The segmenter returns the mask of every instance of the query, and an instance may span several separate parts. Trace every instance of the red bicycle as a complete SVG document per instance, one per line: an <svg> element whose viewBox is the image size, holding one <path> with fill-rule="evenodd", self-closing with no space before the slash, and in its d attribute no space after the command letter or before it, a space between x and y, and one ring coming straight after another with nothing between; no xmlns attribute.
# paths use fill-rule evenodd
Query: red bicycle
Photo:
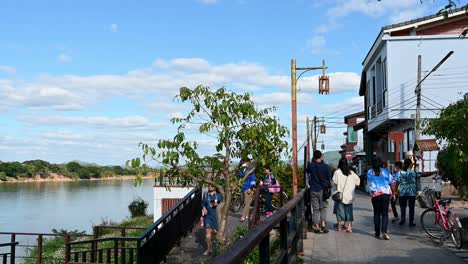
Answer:
<svg viewBox="0 0 468 264"><path fill-rule="evenodd" d="M432 207L425 210L421 216L421 224L425 232L433 239L438 239L442 242L446 240L450 237L452 240L456 248L461 249L463 245L462 230L462 226L459 217L452 209L448 207L451 203L451 199L441 199L435 196L435 182L442 179L439 175L433 178L434 190L424 190L430 194L426 195L431 199Z"/></svg>

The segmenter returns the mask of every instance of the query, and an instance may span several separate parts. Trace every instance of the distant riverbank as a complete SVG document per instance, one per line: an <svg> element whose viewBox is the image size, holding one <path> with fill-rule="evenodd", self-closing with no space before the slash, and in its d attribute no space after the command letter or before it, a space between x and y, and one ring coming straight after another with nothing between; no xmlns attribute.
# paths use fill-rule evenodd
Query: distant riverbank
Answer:
<svg viewBox="0 0 468 264"><path fill-rule="evenodd" d="M107 177L95 178L85 179L65 177L64 175L56 174L51 173L47 178L43 178L38 175L34 177L28 178L22 178L6 177L6 181L0 181L0 184L5 183L3 184L14 183L22 183L43 182L65 182L88 181L95 181L118 180L133 180L137 177L134 175L122 175ZM151 179L155 177L151 175L147 175L142 177L142 179Z"/></svg>

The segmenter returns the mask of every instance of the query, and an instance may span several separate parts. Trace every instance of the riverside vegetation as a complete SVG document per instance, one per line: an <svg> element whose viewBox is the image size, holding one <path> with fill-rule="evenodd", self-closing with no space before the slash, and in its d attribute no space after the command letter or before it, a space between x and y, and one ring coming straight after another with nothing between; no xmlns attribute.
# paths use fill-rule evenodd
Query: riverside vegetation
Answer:
<svg viewBox="0 0 468 264"><path fill-rule="evenodd" d="M128 176L134 176L138 172L134 169L125 168L118 166L101 166L93 164L86 164L74 161L64 164L54 164L41 160L28 160L30 161L18 162L0 162L0 181L16 181L40 179L65 178L73 180L84 179L94 179L115 177ZM152 169L145 170L145 174L152 172Z"/></svg>
<svg viewBox="0 0 468 264"><path fill-rule="evenodd" d="M137 227L146 228L153 224L153 215L146 215L146 210L149 204L140 198L138 198L130 203L128 207L131 217L118 223L112 221L104 218L99 225L104 226L133 227ZM53 264L63 263L65 256L65 238L62 236L52 238L44 239L43 244L43 251L42 255L43 263ZM119 229L99 229L98 238L115 237L119 237L121 234ZM36 263L37 253L37 248L34 248L27 251L27 257L24 263L27 264L31 264ZM52 229L53 234L85 235L86 231L72 230L60 230ZM128 229L126 236L129 237L138 237L142 232L142 230L136 230ZM106 248L113 248L113 241L109 242L103 242L99 247ZM74 241L86 240L90 237L81 237L77 236L71 240Z"/></svg>

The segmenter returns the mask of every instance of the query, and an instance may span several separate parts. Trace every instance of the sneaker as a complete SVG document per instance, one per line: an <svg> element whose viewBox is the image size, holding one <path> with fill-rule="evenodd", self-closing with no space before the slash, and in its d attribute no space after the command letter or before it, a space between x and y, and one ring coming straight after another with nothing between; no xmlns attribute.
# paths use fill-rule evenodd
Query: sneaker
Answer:
<svg viewBox="0 0 468 264"><path fill-rule="evenodd" d="M324 225L321 229L322 232L325 233L329 233L329 229L325 226Z"/></svg>
<svg viewBox="0 0 468 264"><path fill-rule="evenodd" d="M207 256L212 254L212 252L207 250L208 251L206 251L202 254L205 256Z"/></svg>
<svg viewBox="0 0 468 264"><path fill-rule="evenodd" d="M380 238L380 234L375 233L374 235L376 238Z"/></svg>
<svg viewBox="0 0 468 264"><path fill-rule="evenodd" d="M405 221L403 220L401 221L400 221L399 225L401 226L405 224Z"/></svg>
<svg viewBox="0 0 468 264"><path fill-rule="evenodd" d="M391 222L394 223L400 220L400 218L398 217L394 217L396 218L393 218Z"/></svg>
<svg viewBox="0 0 468 264"><path fill-rule="evenodd" d="M314 227L313 226L312 231L317 234L322 233L323 233L321 229L319 228Z"/></svg>
<svg viewBox="0 0 468 264"><path fill-rule="evenodd" d="M417 225L414 223L410 223L409 226L411 227L415 227Z"/></svg>
<svg viewBox="0 0 468 264"><path fill-rule="evenodd" d="M382 236L384 240L390 240L390 236L386 233L383 233Z"/></svg>
<svg viewBox="0 0 468 264"><path fill-rule="evenodd" d="M265 215L267 218L272 216L273 214L273 212L267 212Z"/></svg>

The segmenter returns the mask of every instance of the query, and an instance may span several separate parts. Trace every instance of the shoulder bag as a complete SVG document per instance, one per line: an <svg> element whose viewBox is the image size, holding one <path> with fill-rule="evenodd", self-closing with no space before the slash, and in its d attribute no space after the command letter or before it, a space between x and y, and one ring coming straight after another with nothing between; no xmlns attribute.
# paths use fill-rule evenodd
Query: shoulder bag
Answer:
<svg viewBox="0 0 468 264"><path fill-rule="evenodd" d="M348 175L346 180L345 183L345 184L342 191L340 192L341 191L336 191L331 197L333 201L337 202L341 202L343 198L343 193L347 183L348 177L352 176L350 175Z"/></svg>

